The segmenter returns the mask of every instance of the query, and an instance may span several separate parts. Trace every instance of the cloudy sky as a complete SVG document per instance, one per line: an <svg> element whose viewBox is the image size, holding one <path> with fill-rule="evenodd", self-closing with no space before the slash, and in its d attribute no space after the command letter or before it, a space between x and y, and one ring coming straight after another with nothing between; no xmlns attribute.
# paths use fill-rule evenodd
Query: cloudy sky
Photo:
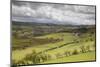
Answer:
<svg viewBox="0 0 100 67"><path fill-rule="evenodd" d="M86 25L90 25L95 24L95 6L85 6L75 5L59 4L46 3L30 2L25 2L15 1L13 2L12 3L12 20L15 21L30 22L46 23L50 23L61 24L69 24L82 25L80 24Z"/></svg>

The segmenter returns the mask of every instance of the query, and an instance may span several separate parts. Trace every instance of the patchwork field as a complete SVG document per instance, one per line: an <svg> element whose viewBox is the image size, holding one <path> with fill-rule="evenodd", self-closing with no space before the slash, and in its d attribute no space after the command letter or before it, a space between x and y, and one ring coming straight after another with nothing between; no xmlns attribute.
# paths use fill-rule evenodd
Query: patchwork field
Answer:
<svg viewBox="0 0 100 67"><path fill-rule="evenodd" d="M37 35L36 33L34 34L29 34L32 33L32 27L29 27L25 26L21 28L23 29L18 29L17 31L17 26L15 26L13 30L12 45L12 59L13 65L21 65L34 64L38 64L55 63L71 62L88 61L95 61L95 30L94 28L90 28L88 29L84 32L82 31L81 33L80 31L76 32L72 31L73 30L72 29L68 29L65 27L61 27L62 28L66 28L67 31L62 31L58 32L60 31L55 32L55 31L51 33L50 32L45 34L45 32L41 32L41 33ZM57 30L58 28L55 27L54 29ZM56 27L59 27L59 29L61 28L58 26ZM40 26L41 28L43 27L41 26ZM34 26L33 29L35 28ZM70 31L68 30L72 30ZM24 34L26 35L23 35Z"/></svg>

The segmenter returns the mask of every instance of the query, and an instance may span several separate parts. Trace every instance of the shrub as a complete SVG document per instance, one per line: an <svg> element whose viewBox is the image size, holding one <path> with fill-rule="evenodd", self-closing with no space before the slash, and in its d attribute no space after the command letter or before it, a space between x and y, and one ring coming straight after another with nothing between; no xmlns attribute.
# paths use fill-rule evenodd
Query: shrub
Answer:
<svg viewBox="0 0 100 67"><path fill-rule="evenodd" d="M40 58L42 61L43 62L51 59L51 55L45 53L41 53L43 54L40 54Z"/></svg>
<svg viewBox="0 0 100 67"><path fill-rule="evenodd" d="M79 53L77 49L75 49L72 53L72 55L75 55Z"/></svg>
<svg viewBox="0 0 100 67"><path fill-rule="evenodd" d="M66 51L64 52L65 56L70 56L71 55L70 51Z"/></svg>
<svg viewBox="0 0 100 67"><path fill-rule="evenodd" d="M35 64L38 63L43 62L49 60L51 56L43 52L39 54L37 53L35 53L37 52L33 50L32 54L26 56L25 59L26 61L30 61Z"/></svg>
<svg viewBox="0 0 100 67"><path fill-rule="evenodd" d="M34 49L31 54L26 55L26 57L22 60L18 62L18 65L24 65L32 63L34 64L46 61L50 59L51 59L51 55L47 54L43 52L41 53L37 53Z"/></svg>
<svg viewBox="0 0 100 67"><path fill-rule="evenodd" d="M85 46L81 46L80 48L82 53L85 53L86 51L86 50Z"/></svg>
<svg viewBox="0 0 100 67"><path fill-rule="evenodd" d="M86 45L86 49L87 53L89 51L91 51L91 47L88 45L87 47Z"/></svg>
<svg viewBox="0 0 100 67"><path fill-rule="evenodd" d="M26 63L25 64L29 64L28 63L30 60L32 63L36 63L35 58L36 60L37 53L34 49L31 54L26 55L26 57L24 59ZM26 61L27 61L28 62L26 62Z"/></svg>

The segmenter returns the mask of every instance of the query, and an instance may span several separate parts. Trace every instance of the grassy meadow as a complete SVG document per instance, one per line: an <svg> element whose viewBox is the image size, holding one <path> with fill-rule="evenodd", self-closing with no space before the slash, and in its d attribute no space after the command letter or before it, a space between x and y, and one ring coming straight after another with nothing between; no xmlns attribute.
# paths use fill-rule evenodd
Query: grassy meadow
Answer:
<svg viewBox="0 0 100 67"><path fill-rule="evenodd" d="M49 25L43 24L45 25L39 24L41 25L35 24L28 24L25 23L21 24L16 22L16 23L13 24L12 31L12 65L22 65L35 64L39 64L56 63L71 62L88 61L93 61L97 60L95 58L95 26L75 26L57 25Z"/></svg>

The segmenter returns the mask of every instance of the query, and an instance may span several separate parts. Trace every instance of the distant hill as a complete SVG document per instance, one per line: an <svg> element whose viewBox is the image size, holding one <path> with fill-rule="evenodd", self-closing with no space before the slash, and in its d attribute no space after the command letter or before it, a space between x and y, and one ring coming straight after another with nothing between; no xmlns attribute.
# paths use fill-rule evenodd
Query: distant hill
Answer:
<svg viewBox="0 0 100 67"><path fill-rule="evenodd" d="M14 25L18 25L29 26L34 26L35 25L42 26L40 25L44 26L42 25L53 26L61 26L74 27L95 27L95 25L78 25L66 24L59 24L49 23L45 23L33 22L22 22L16 21L12 21L13 26Z"/></svg>

